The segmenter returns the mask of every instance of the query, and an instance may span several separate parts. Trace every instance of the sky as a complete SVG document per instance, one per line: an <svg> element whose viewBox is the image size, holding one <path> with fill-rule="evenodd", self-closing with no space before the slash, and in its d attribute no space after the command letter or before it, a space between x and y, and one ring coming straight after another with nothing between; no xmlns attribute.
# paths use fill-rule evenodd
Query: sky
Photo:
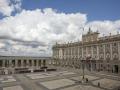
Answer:
<svg viewBox="0 0 120 90"><path fill-rule="evenodd" d="M82 34L84 34L88 31L89 27L94 31L100 31L100 36L104 35L102 34L109 35L109 33L115 34L120 31L120 0L0 0L0 55L10 55L31 56L51 56L52 54L52 47L56 42L60 43L64 43L80 41L81 39ZM83 30L84 27L84 32Z"/></svg>

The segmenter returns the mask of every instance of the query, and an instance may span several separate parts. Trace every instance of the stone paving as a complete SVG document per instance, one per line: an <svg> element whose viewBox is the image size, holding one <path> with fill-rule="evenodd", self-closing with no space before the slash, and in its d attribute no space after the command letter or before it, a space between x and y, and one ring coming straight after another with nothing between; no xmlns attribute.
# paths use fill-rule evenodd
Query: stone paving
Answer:
<svg viewBox="0 0 120 90"><path fill-rule="evenodd" d="M67 79L59 79L61 80L56 80L44 82L40 82L40 84L41 84L47 88L50 89L54 89L66 86L70 85L75 84L75 82L71 80Z"/></svg>
<svg viewBox="0 0 120 90"><path fill-rule="evenodd" d="M94 80L99 78L99 77L87 75L84 76L84 77L89 79L87 80ZM81 81L83 77L83 76L76 76L78 77L73 77L70 79Z"/></svg>
<svg viewBox="0 0 120 90"><path fill-rule="evenodd" d="M51 77L60 76L67 75L71 75L76 73L65 71L58 71L60 72L55 72L45 73L41 73L37 74L39 73L35 74L31 74L25 75L31 79L37 79Z"/></svg>
<svg viewBox="0 0 120 90"><path fill-rule="evenodd" d="M3 90L23 90L23 88L21 86L17 85L16 86L4 87Z"/></svg>
<svg viewBox="0 0 120 90"><path fill-rule="evenodd" d="M113 80L104 78L105 79L102 79L94 81L93 82L94 85L97 85L99 81L101 87L103 87L109 89L113 89L115 87L119 87L120 85L120 81Z"/></svg>
<svg viewBox="0 0 120 90"><path fill-rule="evenodd" d="M59 89L62 90L104 90L102 89L91 86L81 85L75 85L77 86L67 87L69 88Z"/></svg>
<svg viewBox="0 0 120 90"><path fill-rule="evenodd" d="M106 75L106 77L103 77L99 75L93 74L94 75L89 74L85 75L85 78L88 78L89 81L88 84L76 83L77 81L81 81L82 79L82 74L78 73L74 70L73 71L69 69L70 70L65 70L50 72L35 73L23 74L19 74L0 76L0 90L118 90L117 87L120 87L120 81L116 79L113 78L109 76L109 79ZM100 87L98 87L98 82L100 82Z"/></svg>
<svg viewBox="0 0 120 90"><path fill-rule="evenodd" d="M4 77L0 77L0 82L2 83L15 82L17 80L12 76L2 76Z"/></svg>

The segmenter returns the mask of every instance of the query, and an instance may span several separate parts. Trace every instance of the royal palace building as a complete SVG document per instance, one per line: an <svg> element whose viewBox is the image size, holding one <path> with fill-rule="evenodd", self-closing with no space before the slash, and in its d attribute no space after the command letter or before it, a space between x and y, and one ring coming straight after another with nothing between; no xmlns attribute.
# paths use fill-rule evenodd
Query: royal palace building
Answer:
<svg viewBox="0 0 120 90"><path fill-rule="evenodd" d="M58 44L54 45L52 49L53 49L53 59L52 64L57 65L64 67L70 67L79 68L83 68L83 65L86 67L84 68L90 71L100 71L114 73L120 74L120 36L119 32L117 35L111 35L111 34L108 36L99 37L99 32L92 32L90 28L86 35L82 35L82 41L72 43L62 44Z"/></svg>

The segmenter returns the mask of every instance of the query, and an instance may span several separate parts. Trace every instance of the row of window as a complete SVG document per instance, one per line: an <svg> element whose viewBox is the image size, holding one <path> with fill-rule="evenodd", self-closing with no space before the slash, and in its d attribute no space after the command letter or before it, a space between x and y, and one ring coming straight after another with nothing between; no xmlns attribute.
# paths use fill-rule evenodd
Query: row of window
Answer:
<svg viewBox="0 0 120 90"><path fill-rule="evenodd" d="M117 53L118 55L118 43L112 43L111 46L113 47L110 47L110 44L106 44L98 45L97 47L97 45L82 47L84 48L80 47L74 47L68 48L70 47L66 48L63 48L62 51L62 57L63 56L68 55L66 56L70 55L77 56L82 56L82 52L84 57L86 54L91 54L92 55L93 53L93 56L97 54L97 48L99 52L99 54L104 53L102 54L106 53L106 54L111 52L112 49L112 53ZM61 56L59 53L61 53L59 51L59 47L58 49L54 49L53 52L53 56L57 56L57 57ZM82 51L83 49L83 53Z"/></svg>

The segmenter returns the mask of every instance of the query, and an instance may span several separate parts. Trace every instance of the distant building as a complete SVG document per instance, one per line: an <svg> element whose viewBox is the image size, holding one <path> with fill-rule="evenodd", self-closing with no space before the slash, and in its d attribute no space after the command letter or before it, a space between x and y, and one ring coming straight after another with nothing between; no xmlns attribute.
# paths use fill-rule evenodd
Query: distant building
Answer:
<svg viewBox="0 0 120 90"><path fill-rule="evenodd" d="M27 68L30 69L30 68L35 69L40 69L42 67L48 66L46 65L49 63L50 57L38 57L24 56L0 56L0 74L4 74L2 73L7 70L8 72L8 73L15 70L16 68L16 70L19 69L23 70Z"/></svg>
<svg viewBox="0 0 120 90"><path fill-rule="evenodd" d="M54 45L52 49L53 49L53 59L52 64L56 65L65 66L69 67L82 68L82 65L85 64L86 69L94 71L103 71L113 73L120 73L120 34L114 35L107 36L99 37L99 32L92 32L90 28L86 35L82 35L82 41L78 42L71 43L65 44L58 44Z"/></svg>

